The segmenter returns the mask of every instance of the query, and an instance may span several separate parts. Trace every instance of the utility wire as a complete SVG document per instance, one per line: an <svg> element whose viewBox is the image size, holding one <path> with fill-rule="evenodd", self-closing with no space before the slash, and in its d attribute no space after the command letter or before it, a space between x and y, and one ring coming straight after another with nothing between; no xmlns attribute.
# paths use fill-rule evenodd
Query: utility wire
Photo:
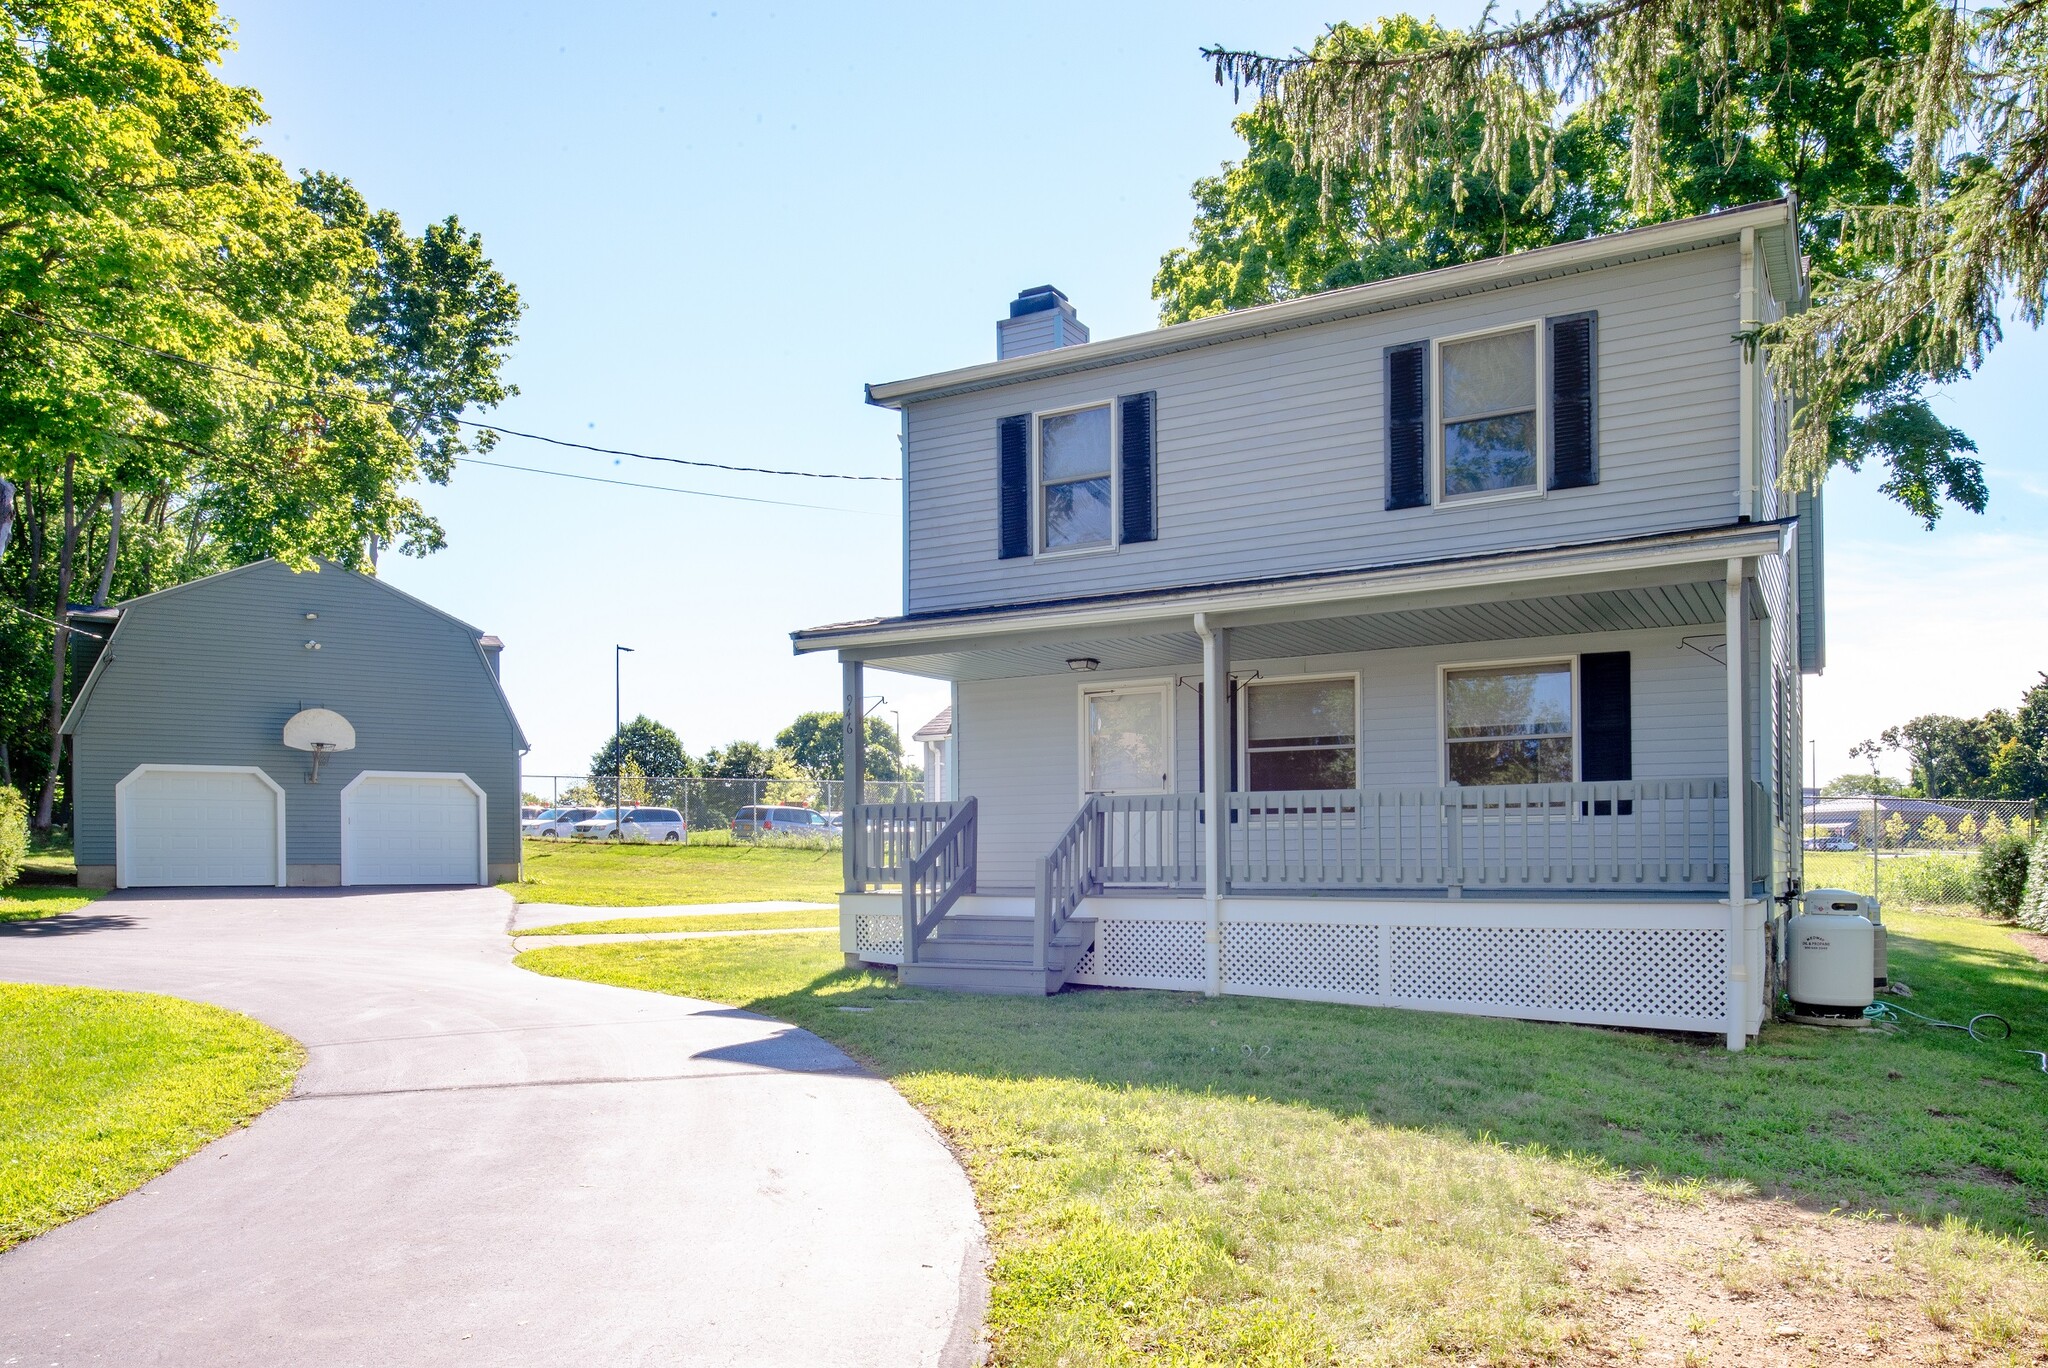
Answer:
<svg viewBox="0 0 2048 1368"><path fill-rule="evenodd" d="M814 504L710 492L663 485L620 480L504 463L470 456L457 457L458 464L474 464L505 470L675 494L786 507L871 516L880 516L868 510L847 509L841 506Z"/></svg>
<svg viewBox="0 0 2048 1368"><path fill-rule="evenodd" d="M0 601L0 606L15 613L57 628L62 631L84 636L94 640L105 640L100 634L83 630L41 615L7 602Z"/></svg>
<svg viewBox="0 0 2048 1368"><path fill-rule="evenodd" d="M5 312L22 320L82 338L88 338L135 350L168 361L318 399L336 398L382 408L366 396L347 389L317 389L242 369L203 361L90 329L79 328L7 306ZM556 446L648 461L741 473L860 482L901 482L901 476L850 474L758 467L655 455L626 449L608 448L512 429L493 424L458 418L455 422L473 429L540 442Z"/></svg>

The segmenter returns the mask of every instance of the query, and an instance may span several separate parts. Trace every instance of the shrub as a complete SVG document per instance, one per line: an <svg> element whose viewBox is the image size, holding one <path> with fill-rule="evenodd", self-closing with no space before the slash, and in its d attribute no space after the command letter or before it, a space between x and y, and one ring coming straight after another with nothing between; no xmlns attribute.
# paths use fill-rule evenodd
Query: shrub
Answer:
<svg viewBox="0 0 2048 1368"><path fill-rule="evenodd" d="M2018 911L2027 886L2030 852L2025 841L2014 835L1983 843L1970 878L1970 897L1985 913L2009 918Z"/></svg>
<svg viewBox="0 0 2048 1368"><path fill-rule="evenodd" d="M28 850L27 804L20 792L12 787L0 787L0 887L12 886L22 870Z"/></svg>
<svg viewBox="0 0 2048 1368"><path fill-rule="evenodd" d="M2034 845L2028 869L2026 887L2017 915L2022 924L2038 931L2048 931L2048 836L2044 836Z"/></svg>

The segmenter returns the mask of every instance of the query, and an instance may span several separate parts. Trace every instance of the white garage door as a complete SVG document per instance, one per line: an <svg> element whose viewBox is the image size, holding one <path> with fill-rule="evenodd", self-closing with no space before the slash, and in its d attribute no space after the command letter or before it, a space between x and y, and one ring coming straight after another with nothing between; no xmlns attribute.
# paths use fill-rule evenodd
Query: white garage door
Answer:
<svg viewBox="0 0 2048 1368"><path fill-rule="evenodd" d="M117 841L120 851L120 881L125 887L278 885L279 801L275 790L254 772L241 770L139 768L118 786L116 806Z"/></svg>
<svg viewBox="0 0 2048 1368"><path fill-rule="evenodd" d="M382 774L359 776L342 795L343 883L354 885L403 884L477 884L482 882L481 847L482 818L480 793L461 776Z"/></svg>

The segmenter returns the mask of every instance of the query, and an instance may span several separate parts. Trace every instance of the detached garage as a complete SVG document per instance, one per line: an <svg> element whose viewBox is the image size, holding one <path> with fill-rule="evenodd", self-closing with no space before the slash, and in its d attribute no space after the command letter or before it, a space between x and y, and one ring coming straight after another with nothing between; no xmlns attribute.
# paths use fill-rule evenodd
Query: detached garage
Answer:
<svg viewBox="0 0 2048 1368"><path fill-rule="evenodd" d="M130 887L480 884L518 876L519 757L526 745L500 684L498 640L367 575L329 563L304 574L268 560L73 619L105 637L78 661L87 672L63 727L71 743L75 846L82 885Z"/></svg>

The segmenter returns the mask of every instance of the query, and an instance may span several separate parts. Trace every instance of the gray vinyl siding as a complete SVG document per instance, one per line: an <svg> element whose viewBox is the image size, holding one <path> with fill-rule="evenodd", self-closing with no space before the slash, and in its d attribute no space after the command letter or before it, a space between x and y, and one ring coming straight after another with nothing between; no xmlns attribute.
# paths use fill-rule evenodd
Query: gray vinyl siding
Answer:
<svg viewBox="0 0 2048 1368"><path fill-rule="evenodd" d="M141 763L259 766L286 792L286 854L291 865L337 865L340 858L340 793L350 780L365 769L465 773L486 792L489 858L493 865L518 861L519 739L474 635L456 622L363 577L332 566L302 575L270 561L132 604L106 648L109 658L76 722L73 738L77 859L80 866L114 864L114 786ZM333 708L354 724L358 747L325 758L316 784L307 783L311 757L281 744L282 725L298 710L317 706Z"/></svg>
<svg viewBox="0 0 2048 1368"><path fill-rule="evenodd" d="M907 611L918 612L1131 589L1156 588L1644 534L1732 522L1737 509L1741 353L1735 343L1740 249L1724 245L1102 369L914 404L909 410ZM1520 500L1391 511L1384 509L1383 354L1385 346L1587 310L1599 312L1599 485ZM1001 416L1071 406L1144 390L1157 391L1158 540L1098 554L1027 560L997 560L995 430Z"/></svg>
<svg viewBox="0 0 2048 1368"><path fill-rule="evenodd" d="M1686 630L1660 630L1450 645L1274 660L1231 660L1234 675L1271 680L1303 675L1358 674L1361 718L1361 786L1442 784L1437 691L1439 666L1617 650L1631 651L1633 757L1635 778L1721 777L1727 773L1725 671L1717 660L1680 644ZM1174 787L1180 792L1198 792L1197 663L1191 662L1174 675L1155 672L1029 677L958 683L956 793L979 799L978 856L982 886L990 891L1031 888L1037 862L1073 818L1081 801L1079 736L1082 690L1118 683L1174 680Z"/></svg>

